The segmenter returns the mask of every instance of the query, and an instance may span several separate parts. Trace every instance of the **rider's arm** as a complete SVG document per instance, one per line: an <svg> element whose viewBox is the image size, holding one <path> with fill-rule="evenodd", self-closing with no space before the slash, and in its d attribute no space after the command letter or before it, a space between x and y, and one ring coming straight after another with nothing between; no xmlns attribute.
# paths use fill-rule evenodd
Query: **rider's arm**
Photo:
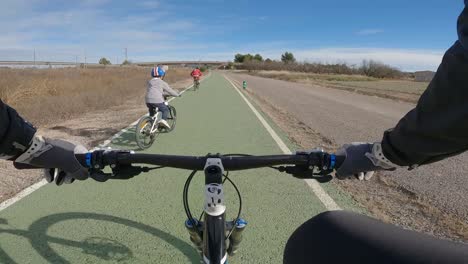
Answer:
<svg viewBox="0 0 468 264"><path fill-rule="evenodd" d="M460 153L468 149L468 0L465 0L465 7L458 19L458 41L446 52L434 78L419 100L417 106L401 119L394 129L389 130L384 133L382 144L384 155L392 162L402 166L426 164L440 160Z"/></svg>
<svg viewBox="0 0 468 264"><path fill-rule="evenodd" d="M177 97L181 95L180 94L171 88L170 87L167 83L164 82L162 86L164 91L168 93L173 96Z"/></svg>
<svg viewBox="0 0 468 264"><path fill-rule="evenodd" d="M4 103L0 100L0 159L6 159L14 161L18 163L24 163L36 166L42 168L58 168L60 173L54 174L49 170L45 170L44 174L47 181L55 181L59 186L63 183L71 183L76 179L85 180L88 176L88 171L82 167L75 157L76 146L68 142L59 140L52 140L38 136L34 137L36 130L32 125L19 116L15 110Z"/></svg>
<svg viewBox="0 0 468 264"><path fill-rule="evenodd" d="M35 133L36 129L29 123L19 116L17 112L12 108L7 105L0 100L0 158L3 159L13 160L20 156L24 151L28 149Z"/></svg>

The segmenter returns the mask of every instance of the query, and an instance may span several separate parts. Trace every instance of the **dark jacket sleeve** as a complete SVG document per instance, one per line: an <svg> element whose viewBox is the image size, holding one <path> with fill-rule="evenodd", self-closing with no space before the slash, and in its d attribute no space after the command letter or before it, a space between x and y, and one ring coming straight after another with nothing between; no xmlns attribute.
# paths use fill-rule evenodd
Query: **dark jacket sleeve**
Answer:
<svg viewBox="0 0 468 264"><path fill-rule="evenodd" d="M17 112L12 108L7 105L0 100L0 159L6 159L13 160L24 152L28 148L36 130L32 125L19 116Z"/></svg>
<svg viewBox="0 0 468 264"><path fill-rule="evenodd" d="M463 152L468 149L468 0L465 0L465 7L457 22L459 40L446 52L434 78L419 100L417 106L401 119L394 129L389 130L384 133L382 143L383 151L387 158L396 164L403 166L420 165L437 161Z"/></svg>

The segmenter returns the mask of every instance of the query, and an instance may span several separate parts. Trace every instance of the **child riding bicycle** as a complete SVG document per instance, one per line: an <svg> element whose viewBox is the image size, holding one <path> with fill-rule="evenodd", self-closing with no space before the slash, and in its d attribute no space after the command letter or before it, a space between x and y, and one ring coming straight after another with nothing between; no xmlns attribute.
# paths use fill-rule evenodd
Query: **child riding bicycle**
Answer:
<svg viewBox="0 0 468 264"><path fill-rule="evenodd" d="M170 129L170 126L167 121L166 121L169 115L169 109L165 103L165 96L169 95L176 97L180 97L180 94L173 90L163 79L166 73L166 72L162 67L156 66L158 67L153 67L151 73L152 79L148 81L146 94L145 98L146 104L149 110L149 114L153 117L156 113L156 107L162 114L162 118L158 122L158 124L163 126L168 129Z"/></svg>
<svg viewBox="0 0 468 264"><path fill-rule="evenodd" d="M199 81L201 76L203 75L200 69L198 68L200 67L196 67L191 73L191 75L194 80L194 82L198 82Z"/></svg>

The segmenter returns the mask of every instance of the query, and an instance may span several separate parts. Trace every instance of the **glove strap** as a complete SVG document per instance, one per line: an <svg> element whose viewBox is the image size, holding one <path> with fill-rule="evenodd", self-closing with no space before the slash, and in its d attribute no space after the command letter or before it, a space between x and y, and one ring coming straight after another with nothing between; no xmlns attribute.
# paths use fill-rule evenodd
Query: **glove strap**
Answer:
<svg viewBox="0 0 468 264"><path fill-rule="evenodd" d="M393 169L401 166L399 166L395 164L385 157L384 152L383 154L381 143L374 143L372 149L372 153L367 152L365 155L368 159L369 158L374 165L377 166L381 167L385 169Z"/></svg>
<svg viewBox="0 0 468 264"><path fill-rule="evenodd" d="M45 152L51 149L53 147L49 144L47 144L42 136L35 136L33 139L31 144L29 148L15 160L15 162L22 163L27 163L32 159L39 156Z"/></svg>

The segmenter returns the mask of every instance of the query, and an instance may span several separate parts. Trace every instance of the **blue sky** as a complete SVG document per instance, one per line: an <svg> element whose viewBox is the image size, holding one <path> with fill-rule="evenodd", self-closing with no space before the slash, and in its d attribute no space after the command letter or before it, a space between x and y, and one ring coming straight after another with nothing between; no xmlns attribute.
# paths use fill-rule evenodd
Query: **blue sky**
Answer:
<svg viewBox="0 0 468 264"><path fill-rule="evenodd" d="M86 54L88 61L95 62L101 57L107 57L113 62L121 62L124 57L124 48L128 48L129 59L137 61L186 60L232 60L234 53L258 53L277 60L284 51L292 51L299 60L328 63L343 62L356 65L364 59L374 59L407 70L436 69L444 52L456 39L456 20L463 7L463 0L394 0L390 1L368 0L311 0L291 1L239 0L235 1L213 0L188 1L174 0L139 1L81 0L69 1L57 0L2 0L0 6L0 60L32 60L34 48L38 60L83 61Z"/></svg>

